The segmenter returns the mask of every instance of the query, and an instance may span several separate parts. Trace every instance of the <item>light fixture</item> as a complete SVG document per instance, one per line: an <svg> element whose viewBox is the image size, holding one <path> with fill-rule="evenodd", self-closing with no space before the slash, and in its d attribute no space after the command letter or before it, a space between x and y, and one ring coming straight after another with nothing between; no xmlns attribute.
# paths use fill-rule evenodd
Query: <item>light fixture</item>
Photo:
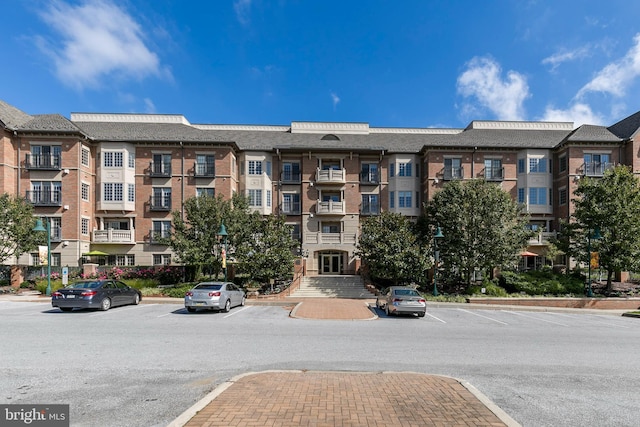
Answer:
<svg viewBox="0 0 640 427"><path fill-rule="evenodd" d="M50 222L48 219L46 223L46 229L43 225L43 221L38 217L35 227L31 231L40 232L46 232L47 236L47 280L46 295L49 296L51 295L51 241Z"/></svg>

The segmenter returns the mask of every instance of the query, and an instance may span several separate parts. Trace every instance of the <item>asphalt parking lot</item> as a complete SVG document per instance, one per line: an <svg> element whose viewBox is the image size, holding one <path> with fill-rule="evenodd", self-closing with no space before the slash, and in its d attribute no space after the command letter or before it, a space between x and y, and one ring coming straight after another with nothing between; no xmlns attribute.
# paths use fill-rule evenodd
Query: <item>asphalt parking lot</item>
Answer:
<svg viewBox="0 0 640 427"><path fill-rule="evenodd" d="M0 403L70 403L74 425L139 426L166 426L189 407L229 379L245 373L272 370L308 370L338 372L415 372L456 377L473 385L522 425L635 425L640 406L636 396L640 383L640 369L636 361L640 327L637 319L604 314L569 311L538 312L508 309L479 310L471 307L429 307L426 318L385 316L380 310L371 309L372 321L295 319L288 316L293 306L249 306L233 308L229 313L208 312L188 313L182 305L149 303L114 308L106 312L82 310L64 313L46 303L0 301L1 336L4 349L0 356L5 372L0 378Z"/></svg>

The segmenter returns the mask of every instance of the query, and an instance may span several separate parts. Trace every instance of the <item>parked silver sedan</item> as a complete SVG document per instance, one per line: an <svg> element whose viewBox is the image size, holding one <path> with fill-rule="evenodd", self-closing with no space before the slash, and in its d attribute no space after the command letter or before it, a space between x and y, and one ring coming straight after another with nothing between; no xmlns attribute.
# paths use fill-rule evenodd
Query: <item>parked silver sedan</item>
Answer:
<svg viewBox="0 0 640 427"><path fill-rule="evenodd" d="M185 307L188 312L194 312L199 308L228 312L232 307L245 305L246 297L244 291L237 287L235 284L227 282L203 282L198 284L185 294Z"/></svg>
<svg viewBox="0 0 640 427"><path fill-rule="evenodd" d="M383 309L388 316L392 314L396 315L404 313L411 314L416 314L420 317L424 317L426 313L426 301L415 289L408 287L404 287L392 286L381 291L376 300L376 307Z"/></svg>

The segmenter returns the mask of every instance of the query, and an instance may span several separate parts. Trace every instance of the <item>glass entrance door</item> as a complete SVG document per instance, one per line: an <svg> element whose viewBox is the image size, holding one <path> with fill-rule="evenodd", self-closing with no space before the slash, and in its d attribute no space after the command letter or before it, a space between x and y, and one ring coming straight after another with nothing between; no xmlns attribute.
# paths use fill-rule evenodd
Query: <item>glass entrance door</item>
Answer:
<svg viewBox="0 0 640 427"><path fill-rule="evenodd" d="M321 274L331 274L335 275L342 274L343 267L342 264L342 254L338 253L325 253L320 255L321 259Z"/></svg>

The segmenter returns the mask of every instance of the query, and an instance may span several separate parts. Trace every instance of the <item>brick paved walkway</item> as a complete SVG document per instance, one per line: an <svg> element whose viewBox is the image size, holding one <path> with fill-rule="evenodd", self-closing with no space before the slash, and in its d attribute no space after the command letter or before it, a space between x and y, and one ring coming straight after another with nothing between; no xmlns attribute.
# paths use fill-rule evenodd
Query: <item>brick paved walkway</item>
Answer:
<svg viewBox="0 0 640 427"><path fill-rule="evenodd" d="M349 299L327 298L306 298L297 304L291 313L291 317L306 319L345 320L367 320L376 318L375 313L369 308L369 304L375 307L375 300Z"/></svg>
<svg viewBox="0 0 640 427"><path fill-rule="evenodd" d="M172 425L184 425L190 427L237 426L279 426L283 427L304 426L322 427L329 426L518 426L515 422L481 395L478 397L456 379L415 373L364 373L287 371L250 374L237 379L187 422Z"/></svg>

